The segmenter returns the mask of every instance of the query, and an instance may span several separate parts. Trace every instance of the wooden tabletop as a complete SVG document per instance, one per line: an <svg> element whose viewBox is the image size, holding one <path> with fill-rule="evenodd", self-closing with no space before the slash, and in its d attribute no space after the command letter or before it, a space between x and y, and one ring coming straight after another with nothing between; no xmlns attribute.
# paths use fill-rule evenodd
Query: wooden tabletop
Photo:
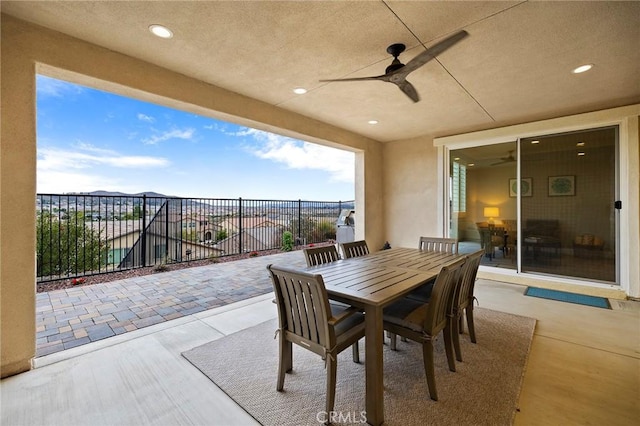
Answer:
<svg viewBox="0 0 640 426"><path fill-rule="evenodd" d="M377 264L373 259L364 259L369 256L364 256L329 263L307 268L309 272L321 274L330 297L342 300L347 298L349 303L362 307L366 304L378 306L384 306L390 303L437 276L437 270L420 271L386 265Z"/></svg>

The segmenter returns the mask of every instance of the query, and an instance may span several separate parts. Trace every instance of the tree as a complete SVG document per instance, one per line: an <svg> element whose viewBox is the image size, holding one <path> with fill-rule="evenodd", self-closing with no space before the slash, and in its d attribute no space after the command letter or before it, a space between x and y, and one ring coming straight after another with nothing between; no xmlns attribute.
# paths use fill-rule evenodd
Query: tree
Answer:
<svg viewBox="0 0 640 426"><path fill-rule="evenodd" d="M50 213L41 213L37 219L37 276L64 275L73 275L87 271L92 271L106 265L108 250L108 245L100 239L100 232L86 226L81 212L69 213L68 219L60 219Z"/></svg>
<svg viewBox="0 0 640 426"><path fill-rule="evenodd" d="M224 240L228 237L228 233L226 229L221 229L217 231L216 236L216 241L220 241Z"/></svg>
<svg viewBox="0 0 640 426"><path fill-rule="evenodd" d="M322 242L336 238L336 229L334 224L327 220L321 220L319 221L309 216L302 216L300 222L297 218L292 220L290 228L293 234L296 235L300 230L300 241L306 242L307 244L312 243L317 243Z"/></svg>

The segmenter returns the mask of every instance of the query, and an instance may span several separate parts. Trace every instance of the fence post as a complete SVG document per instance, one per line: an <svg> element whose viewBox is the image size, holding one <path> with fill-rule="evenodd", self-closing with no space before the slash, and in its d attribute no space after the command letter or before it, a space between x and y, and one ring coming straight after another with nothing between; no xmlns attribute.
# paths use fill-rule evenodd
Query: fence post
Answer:
<svg viewBox="0 0 640 426"><path fill-rule="evenodd" d="M302 231L302 222L301 203L301 199L299 199L298 202L298 228L297 232L298 240L302 242L301 229Z"/></svg>
<svg viewBox="0 0 640 426"><path fill-rule="evenodd" d="M170 199L166 198L168 199L165 199L165 231L165 255L167 262L169 264L170 256L169 232L169 215ZM161 263L163 263L163 259L161 259Z"/></svg>
<svg viewBox="0 0 640 426"><path fill-rule="evenodd" d="M146 194L143 194L142 216L141 245L142 266L145 267L147 266L146 257Z"/></svg>
<svg viewBox="0 0 640 426"><path fill-rule="evenodd" d="M239 214L238 227L239 232L238 235L239 240L238 243L239 250L239 254L243 254L242 234L243 230L242 221L243 214L242 213L242 199L240 196L239 200L239 204L238 213Z"/></svg>

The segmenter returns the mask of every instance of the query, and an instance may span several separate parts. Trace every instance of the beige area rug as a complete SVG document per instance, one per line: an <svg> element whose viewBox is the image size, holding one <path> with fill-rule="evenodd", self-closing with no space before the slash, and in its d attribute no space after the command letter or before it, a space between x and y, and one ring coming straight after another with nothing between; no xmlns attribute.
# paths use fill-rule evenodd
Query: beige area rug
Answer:
<svg viewBox="0 0 640 426"><path fill-rule="evenodd" d="M463 363L456 363L457 373L448 370L442 337L436 343L436 379L439 401L429 399L423 364L421 346L413 342L398 342L398 352L384 346L385 425L512 425L535 324L535 319L478 308L475 311L477 344L470 343L467 333L461 336ZM273 337L278 324L272 320L187 351L182 355L263 425L319 425L318 414L323 412L325 401L326 371L320 357L294 345L294 370L285 377L285 392L275 391L277 376L277 341ZM364 397L365 369L363 364L354 364L351 359L351 350L347 349L338 357L338 380L335 409L341 420L333 424L361 424L365 408ZM361 362L364 362L364 342L360 341Z"/></svg>

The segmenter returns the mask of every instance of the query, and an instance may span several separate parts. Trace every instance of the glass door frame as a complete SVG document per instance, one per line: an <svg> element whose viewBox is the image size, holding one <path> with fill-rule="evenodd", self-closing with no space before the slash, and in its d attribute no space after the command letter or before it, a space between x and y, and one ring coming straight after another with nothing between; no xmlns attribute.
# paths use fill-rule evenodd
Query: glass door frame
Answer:
<svg viewBox="0 0 640 426"><path fill-rule="evenodd" d="M516 142L516 176L519 182L521 178L521 140L527 138L593 130L605 127L615 127L617 138L615 145L615 199L621 201L626 172L625 163L620 161L624 152L628 150L628 129L624 120L604 123L591 123L569 128L542 129L528 132L517 132L517 136L511 135L485 140L480 137L474 140L470 139L464 142L437 144L442 157L443 186L443 227L444 235L449 236L449 224L451 220L451 212L449 200L450 189L450 151L474 147ZM615 210L615 257L616 261L615 270L615 283L604 282L569 276L545 276L532 272L522 272L522 238L518 238L516 250L518 254L515 270L485 266L488 270L505 275L529 276L580 285L615 287L628 290L629 284L624 277L629 275L628 270L624 274L626 263L630 262L629 258L621 256L623 248L629 244L621 230L623 226L624 214L629 212L624 210ZM522 228L521 195L519 191L516 195L516 208L517 230L518 235L522 235Z"/></svg>

